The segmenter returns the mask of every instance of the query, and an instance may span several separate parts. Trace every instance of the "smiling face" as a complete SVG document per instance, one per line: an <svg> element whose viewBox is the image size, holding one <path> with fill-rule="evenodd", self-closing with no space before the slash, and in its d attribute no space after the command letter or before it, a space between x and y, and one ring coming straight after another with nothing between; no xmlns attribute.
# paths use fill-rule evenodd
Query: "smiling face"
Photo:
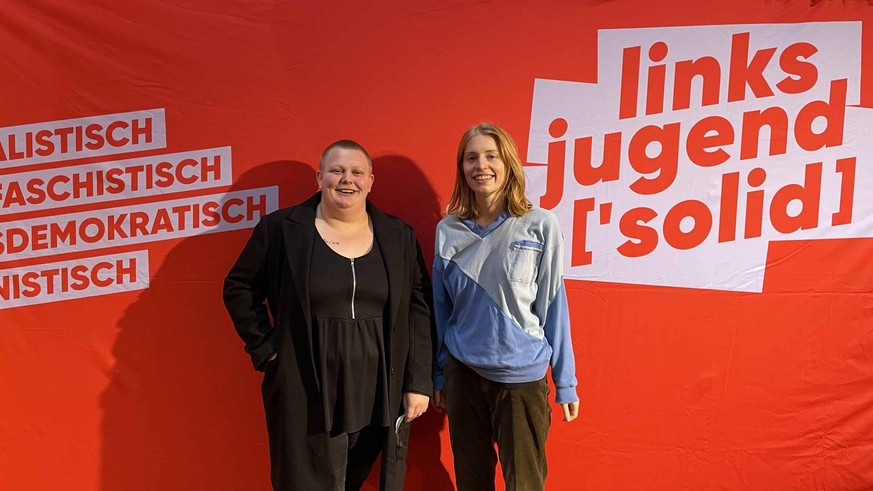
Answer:
<svg viewBox="0 0 873 491"><path fill-rule="evenodd" d="M466 182L475 195L477 201L498 199L506 181L506 168L494 139L486 135L475 135L466 145L463 156L463 171Z"/></svg>
<svg viewBox="0 0 873 491"><path fill-rule="evenodd" d="M363 209L366 203L366 198L372 187L374 181L374 177L369 161L364 153L356 149L334 148L329 151L316 175L316 178L322 193L322 205L337 210L354 210L358 208Z"/></svg>

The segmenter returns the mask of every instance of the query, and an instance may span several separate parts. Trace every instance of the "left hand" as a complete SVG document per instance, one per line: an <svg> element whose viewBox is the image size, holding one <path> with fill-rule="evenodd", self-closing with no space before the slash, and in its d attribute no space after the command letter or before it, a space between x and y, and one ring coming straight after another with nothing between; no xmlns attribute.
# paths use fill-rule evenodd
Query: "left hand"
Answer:
<svg viewBox="0 0 873 491"><path fill-rule="evenodd" d="M563 412L563 421L568 422L572 421L578 417L579 402L577 401L575 402L561 404Z"/></svg>
<svg viewBox="0 0 873 491"><path fill-rule="evenodd" d="M427 410L429 401L429 397L422 394L411 392L407 392L403 394L403 404L405 412L406 421L409 422L422 415Z"/></svg>

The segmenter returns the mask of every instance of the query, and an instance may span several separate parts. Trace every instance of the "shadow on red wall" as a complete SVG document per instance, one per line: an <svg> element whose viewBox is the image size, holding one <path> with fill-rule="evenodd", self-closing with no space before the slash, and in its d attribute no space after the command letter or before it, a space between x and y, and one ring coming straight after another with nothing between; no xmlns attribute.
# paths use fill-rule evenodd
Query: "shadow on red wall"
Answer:
<svg viewBox="0 0 873 491"><path fill-rule="evenodd" d="M267 439L259 388L260 374L253 371L223 306L221 296L223 278L252 231L244 230L189 237L164 250L161 243L149 245L149 256L153 272L149 288L125 310L113 350L116 363L103 399L101 483L104 491L196 489L269 489L269 466ZM278 185L280 207L307 198L315 189L314 170L303 162L277 161L257 166L241 175L230 191Z"/></svg>
<svg viewBox="0 0 873 491"><path fill-rule="evenodd" d="M222 490L269 489L269 460L266 429L259 387L261 374L254 372L221 302L222 280L252 231L248 230L193 236L168 247L159 242L148 247L153 272L150 286L125 310L113 350L116 363L108 386L101 399L103 414L102 429L101 482L103 491L198 489ZM379 207L406 220L429 235L420 236L425 252L430 258L436 216L435 197L422 173L407 158L391 157L375 161L382 192L371 195ZM230 191L278 185L280 208L307 199L316 190L314 170L303 162L280 161L263 164L242 174ZM408 489L420 488L427 481L427 489L452 489L450 478L441 464L439 432L444 418L430 416L422 419L413 430ZM372 487L379 477L373 475L367 485Z"/></svg>
<svg viewBox="0 0 873 491"><path fill-rule="evenodd" d="M433 256L435 229L441 217L441 210L433 188L424 174L412 160L400 155L388 155L375 158L373 162L373 170L375 177L374 187L369 197L371 202L384 212L400 217L414 228L429 270ZM432 408L413 424L405 489L422 489L440 491L454 489L450 476L440 460L441 448L440 432L446 425L445 415L438 414ZM378 489L378 477L374 471L364 489Z"/></svg>

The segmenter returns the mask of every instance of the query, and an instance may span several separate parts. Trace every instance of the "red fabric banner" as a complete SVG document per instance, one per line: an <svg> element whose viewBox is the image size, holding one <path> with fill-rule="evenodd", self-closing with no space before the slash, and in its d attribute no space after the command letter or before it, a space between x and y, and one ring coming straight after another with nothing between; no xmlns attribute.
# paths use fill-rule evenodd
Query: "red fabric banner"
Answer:
<svg viewBox="0 0 873 491"><path fill-rule="evenodd" d="M627 1L505 2L359 2L193 1L6 2L0 15L0 354L0 489L221 490L269 489L268 448L259 384L221 303L221 282L261 215L312 195L320 150L337 138L355 138L374 155L373 203L413 224L426 256L433 257L434 229L451 194L456 146L463 131L482 120L497 123L513 133L525 165L531 202L558 214L567 246L566 273L581 403L580 419L567 425L555 416L548 442L548 489L873 489L873 261L873 6L863 1L764 2ZM406 489L453 490L452 456L444 416L430 411L413 424Z"/></svg>

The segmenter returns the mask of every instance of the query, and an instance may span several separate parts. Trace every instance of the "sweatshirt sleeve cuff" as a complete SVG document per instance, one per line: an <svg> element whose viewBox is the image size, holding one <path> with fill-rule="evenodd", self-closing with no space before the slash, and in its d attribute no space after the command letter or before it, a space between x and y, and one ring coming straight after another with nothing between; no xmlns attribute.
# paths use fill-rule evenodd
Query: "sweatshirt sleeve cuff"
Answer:
<svg viewBox="0 0 873 491"><path fill-rule="evenodd" d="M560 388L556 388L556 402L559 404L565 404L573 402L577 402L579 399L576 393L576 387L562 387Z"/></svg>
<svg viewBox="0 0 873 491"><path fill-rule="evenodd" d="M433 376L433 384L434 390L440 390L444 388L444 377L442 373L437 374L436 372Z"/></svg>

